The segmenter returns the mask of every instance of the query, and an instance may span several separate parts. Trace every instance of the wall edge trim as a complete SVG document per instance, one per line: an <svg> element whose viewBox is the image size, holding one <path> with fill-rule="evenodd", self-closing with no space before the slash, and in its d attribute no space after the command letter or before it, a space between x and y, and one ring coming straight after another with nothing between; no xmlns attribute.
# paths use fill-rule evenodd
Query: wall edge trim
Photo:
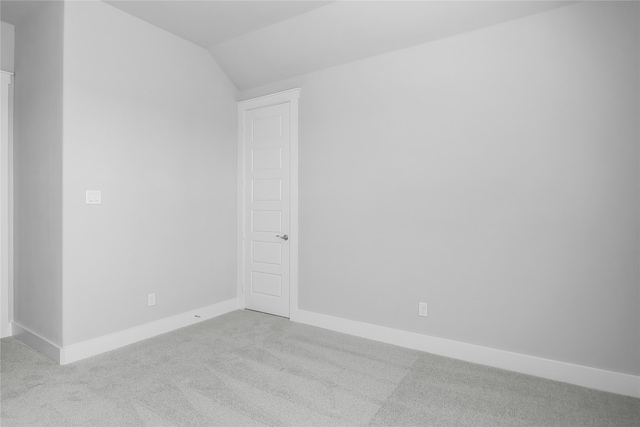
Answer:
<svg viewBox="0 0 640 427"><path fill-rule="evenodd" d="M26 327L15 321L11 322L11 330L12 336L43 355L57 363L60 363L60 347Z"/></svg>
<svg viewBox="0 0 640 427"><path fill-rule="evenodd" d="M627 374L579 365L486 347L380 326L303 310L298 310L290 316L292 321L381 342L465 361L585 387L640 398L640 376Z"/></svg>
<svg viewBox="0 0 640 427"><path fill-rule="evenodd" d="M162 334L194 324L237 310L239 306L238 297L175 315L145 324L64 347L60 349L58 364L64 365L97 355Z"/></svg>

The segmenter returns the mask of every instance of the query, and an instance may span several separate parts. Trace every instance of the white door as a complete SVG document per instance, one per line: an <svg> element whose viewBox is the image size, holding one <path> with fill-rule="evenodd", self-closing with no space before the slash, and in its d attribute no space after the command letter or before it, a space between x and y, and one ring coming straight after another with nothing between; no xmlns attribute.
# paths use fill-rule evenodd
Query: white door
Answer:
<svg viewBox="0 0 640 427"><path fill-rule="evenodd" d="M290 102L242 110L243 176L243 284L245 308L285 317L290 316L291 242L298 237L293 236L291 230L291 182L290 178L291 166L291 125Z"/></svg>

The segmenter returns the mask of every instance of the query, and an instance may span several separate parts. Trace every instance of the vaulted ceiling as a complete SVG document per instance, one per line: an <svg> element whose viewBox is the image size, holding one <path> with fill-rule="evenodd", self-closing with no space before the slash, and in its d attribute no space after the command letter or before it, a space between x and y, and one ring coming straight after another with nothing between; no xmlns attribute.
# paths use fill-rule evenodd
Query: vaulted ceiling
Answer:
<svg viewBox="0 0 640 427"><path fill-rule="evenodd" d="M236 37L308 12L331 3L330 1L256 1L174 0L103 0L107 3L201 46L207 48Z"/></svg>
<svg viewBox="0 0 640 427"><path fill-rule="evenodd" d="M250 88L329 67L462 33L540 12L572 3L567 1L350 1L319 1L313 0L277 1L159 0L104 0L109 4L126 12L207 49L221 66L239 90ZM21 14L6 5L13 2L2 0L2 13L19 20Z"/></svg>

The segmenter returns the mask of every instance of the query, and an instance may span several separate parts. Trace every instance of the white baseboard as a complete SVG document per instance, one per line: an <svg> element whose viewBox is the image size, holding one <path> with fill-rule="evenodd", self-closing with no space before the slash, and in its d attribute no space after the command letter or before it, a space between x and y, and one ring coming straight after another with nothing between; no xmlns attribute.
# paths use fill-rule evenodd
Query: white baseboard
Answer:
<svg viewBox="0 0 640 427"><path fill-rule="evenodd" d="M60 351L59 364L64 365L90 357L162 334L237 310L239 305L238 298L229 300L152 322L136 327L75 344L63 347Z"/></svg>
<svg viewBox="0 0 640 427"><path fill-rule="evenodd" d="M640 397L640 377L547 359L475 345L379 326L302 310L297 310L291 314L291 320L301 323L386 343L475 363L558 381L634 397Z"/></svg>
<svg viewBox="0 0 640 427"><path fill-rule="evenodd" d="M59 364L64 365L122 347L140 341L162 334L234 311L240 307L237 297L229 300L152 322L136 327L86 341L68 346L63 347L60 351Z"/></svg>
<svg viewBox="0 0 640 427"><path fill-rule="evenodd" d="M640 377L516 353L424 335L326 315L302 310L296 310L291 313L291 320L297 322L364 338L470 362L591 388L639 398L640 394ZM12 335L54 361L62 365L74 362L112 350L239 309L239 300L236 298L122 331L62 348L16 322L12 323Z"/></svg>
<svg viewBox="0 0 640 427"><path fill-rule="evenodd" d="M68 346L60 347L16 322L12 322L12 335L42 354L59 364L64 365L109 351L165 333L234 311L239 308L239 301L236 297L229 300L166 318L122 331Z"/></svg>
<svg viewBox="0 0 640 427"><path fill-rule="evenodd" d="M11 325L11 330L12 336L18 339L55 362L60 364L60 347L27 328L14 321Z"/></svg>

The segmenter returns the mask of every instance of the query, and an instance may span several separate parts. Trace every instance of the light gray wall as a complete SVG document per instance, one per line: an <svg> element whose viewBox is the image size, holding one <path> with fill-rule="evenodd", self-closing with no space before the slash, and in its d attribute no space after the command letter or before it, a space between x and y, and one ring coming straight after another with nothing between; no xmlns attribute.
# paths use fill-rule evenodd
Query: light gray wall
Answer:
<svg viewBox="0 0 640 427"><path fill-rule="evenodd" d="M15 27L15 89L14 120L14 275L14 317L15 321L55 344L60 344L62 336L61 312L62 272L62 150L63 6L63 2L42 2L39 6Z"/></svg>
<svg viewBox="0 0 640 427"><path fill-rule="evenodd" d="M242 99L300 86L300 309L525 354L636 375L640 374L639 205L639 10L636 2L585 2L435 42L306 75L242 93ZM429 318L418 315L418 301L429 302Z"/></svg>
<svg viewBox="0 0 640 427"><path fill-rule="evenodd" d="M69 2L65 8L64 191L64 344L69 345L236 297L236 90L207 51L101 2ZM85 190L102 190L102 206L85 205ZM157 306L147 307L147 293L156 293Z"/></svg>
<svg viewBox="0 0 640 427"><path fill-rule="evenodd" d="M1 41L0 52L0 69L9 72L14 72L14 59L15 37L15 29L14 25L0 21Z"/></svg>

